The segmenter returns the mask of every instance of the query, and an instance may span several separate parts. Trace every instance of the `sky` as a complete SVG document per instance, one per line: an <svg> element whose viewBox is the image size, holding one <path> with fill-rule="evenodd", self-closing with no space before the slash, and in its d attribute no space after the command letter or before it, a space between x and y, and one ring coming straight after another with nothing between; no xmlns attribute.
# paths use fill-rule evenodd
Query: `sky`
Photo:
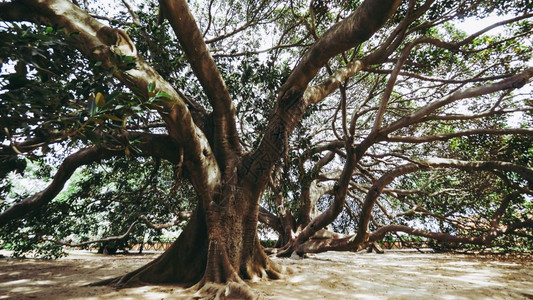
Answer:
<svg viewBox="0 0 533 300"><path fill-rule="evenodd" d="M468 18L461 22L455 24L458 28L464 31L468 34L474 33L497 22L512 18L512 16L500 16L494 15L487 18L480 19L472 18ZM503 32L502 27L498 27L488 32L489 34L493 34Z"/></svg>

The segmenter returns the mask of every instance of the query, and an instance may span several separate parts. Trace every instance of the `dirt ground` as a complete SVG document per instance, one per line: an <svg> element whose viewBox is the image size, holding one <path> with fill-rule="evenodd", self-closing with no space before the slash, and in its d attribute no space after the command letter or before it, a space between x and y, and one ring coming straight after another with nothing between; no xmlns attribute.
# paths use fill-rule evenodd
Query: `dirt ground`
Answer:
<svg viewBox="0 0 533 300"><path fill-rule="evenodd" d="M382 254L331 252L314 255L306 259L274 259L283 265L292 268L293 274L281 280L252 282L247 283L256 291L266 299L476 299L533 299L533 260L531 256L514 257L496 256L491 257L467 255L424 253L409 251L392 251ZM149 286L117 290L109 287L90 287L84 286L95 281L122 274L141 266L155 258L158 254L104 256L89 252L75 251L68 257L53 261L29 259L10 259L5 257L0 259L0 299L188 299L195 293L178 286Z"/></svg>

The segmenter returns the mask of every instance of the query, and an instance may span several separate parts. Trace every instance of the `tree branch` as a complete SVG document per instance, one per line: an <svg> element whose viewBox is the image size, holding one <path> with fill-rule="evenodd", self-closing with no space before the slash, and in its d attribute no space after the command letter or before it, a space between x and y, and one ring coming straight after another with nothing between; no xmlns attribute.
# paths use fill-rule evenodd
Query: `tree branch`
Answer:
<svg viewBox="0 0 533 300"><path fill-rule="evenodd" d="M59 168L52 182L46 189L31 196L13 205L0 214L0 227L6 224L11 220L21 217L29 212L38 208L46 204L54 198L62 190L64 185L78 167L92 163L99 160L109 158L115 155L124 153L123 151L109 150L101 146L95 146L78 151L78 152L67 157Z"/></svg>
<svg viewBox="0 0 533 300"><path fill-rule="evenodd" d="M139 16L133 9L127 0L121 0L124 5L125 6L132 17L132 20L134 24L139 25L141 24Z"/></svg>
<svg viewBox="0 0 533 300"><path fill-rule="evenodd" d="M43 238L44 241L48 241L61 245L72 247L80 247L85 246L90 244L108 242L110 241L121 240L127 237L138 223L138 221L134 221L130 226L127 231L123 234L118 236L113 236L101 239L88 241L80 243L74 244L62 241L60 241L55 239Z"/></svg>
<svg viewBox="0 0 533 300"><path fill-rule="evenodd" d="M291 74L280 90L278 96L274 112L269 121L263 138L257 150L252 155L249 162L245 161L244 171L249 175L247 180L252 181L251 185L256 187L254 194L258 194L265 188L274 164L282 158L287 158L287 139L294 129L297 123L301 121L305 111L310 103L302 100L309 83L330 58L360 44L372 36L387 20L396 10L401 0L365 0L358 9L347 18L333 26L318 40L311 47L304 55L301 61L293 70ZM354 61L354 67L360 64Z"/></svg>
<svg viewBox="0 0 533 300"><path fill-rule="evenodd" d="M461 84L475 82L485 82L495 80L504 79L513 75L511 74L497 75L485 77L476 77L465 79L448 79L432 77L428 77L418 74L411 72L404 71L400 71L399 74L401 76L409 77L431 82L437 82L455 84ZM363 70L371 73L382 74L390 74L395 70L385 69L378 69L370 67L367 67Z"/></svg>
<svg viewBox="0 0 533 300"><path fill-rule="evenodd" d="M163 10L165 18L168 19L175 32L196 76L200 82L213 108L213 116L215 125L214 150L223 172L226 166L230 166L234 163L235 155L241 153L240 144L235 121L236 110L230 97L229 92L212 57L207 48L202 35L189 9L185 0L178 0L174 1L166 0L160 0L160 10Z"/></svg>
<svg viewBox="0 0 533 300"><path fill-rule="evenodd" d="M417 143L422 143L436 141L443 141L448 140L452 138L465 136L486 134L491 135L526 135L533 136L533 129L524 129L518 128L516 129L475 129L437 135L421 136L403 136L389 135L383 140L390 142Z"/></svg>
<svg viewBox="0 0 533 300"><path fill-rule="evenodd" d="M383 238L386 233L393 232L404 232L411 235L420 236L447 242L452 242L469 244L486 245L490 245L490 242L498 236L492 235L485 235L473 237L463 236L457 236L445 233L427 231L425 230L415 229L408 226L402 225L388 225L380 228L371 234L368 238L369 242L377 241Z"/></svg>
<svg viewBox="0 0 533 300"><path fill-rule="evenodd" d="M504 162L494 161L464 161L440 158L433 158L421 161L420 164L409 164L400 166L386 173L377 180L369 190L365 199L361 212L361 216L359 221L357 234L351 240L352 247L357 247L368 240L367 231L372 209L383 189L395 179L399 176L418 171L418 170L430 168L453 168L465 170L476 170L491 171L495 169L514 172L520 175L529 182L533 182L533 170L519 165ZM485 243L486 239L480 239L478 242L474 239L469 243ZM413 231L417 235L423 232ZM471 238L465 238L467 241Z"/></svg>
<svg viewBox="0 0 533 300"><path fill-rule="evenodd" d="M168 228L176 226L183 222L183 221L188 219L192 216L192 212L181 212L177 213L177 218L174 222L166 224L155 224L150 221L145 215L140 215L139 219L150 228L159 230L160 229Z"/></svg>
<svg viewBox="0 0 533 300"><path fill-rule="evenodd" d="M494 83L490 83L477 87L473 87L457 91L436 101L430 103L407 116L403 117L380 130L380 133L385 135L412 124L419 122L426 116L433 112L437 109L458 100L468 98L472 98L496 92L496 91L520 88L530 81L533 76L533 67L531 67L518 74L503 80Z"/></svg>
<svg viewBox="0 0 533 300"><path fill-rule="evenodd" d="M349 63L344 67L340 68L326 80L318 85L312 86L307 88L304 93L303 97L303 101L310 104L316 104L322 100L337 89L344 81L352 76L358 72L362 69L363 65L361 61L354 61Z"/></svg>
<svg viewBox="0 0 533 300"><path fill-rule="evenodd" d="M0 227L6 224L10 221L21 217L33 210L37 209L53 200L59 193L63 189L64 185L72 175L76 169L84 165L88 165L115 156L125 156L124 149L108 149L103 145L99 145L83 149L65 158L55 175L51 183L44 190L24 199L8 208L0 214ZM139 139L140 143L135 146L142 151L141 155L159 157L175 162L177 158L175 154L178 150L174 145L169 137L164 135L159 135L135 133L130 133L128 139Z"/></svg>
<svg viewBox="0 0 533 300"><path fill-rule="evenodd" d="M516 173L532 184L533 184L533 170L529 168L519 165L506 162L498 161L466 161L453 159L441 158L430 158L419 161L420 163L426 166L434 168L453 168L465 170L476 170L489 171L498 170Z"/></svg>
<svg viewBox="0 0 533 300"><path fill-rule="evenodd" d="M280 218L269 211L265 208L261 206L259 208L259 221L264 224L270 227L274 230L281 233L283 232L283 226L282 226Z"/></svg>
<svg viewBox="0 0 533 300"><path fill-rule="evenodd" d="M133 91L142 99L148 99L148 84L155 84L156 92L162 92L169 95L162 100L154 102L153 105L165 122L170 136L175 144L182 145L187 160L191 162L188 167L192 174L192 183L201 199L207 203L211 201L220 182L220 171L208 141L204 134L195 124L185 99L145 61L137 55L137 51L131 40L124 31L108 27L97 21L71 2L66 0L51 0L47 1L27 0L19 0L29 8L36 12L35 16L45 24L61 27L68 37L67 42L78 49L82 54L94 61L102 62L101 67L112 71L113 75ZM120 66L120 58L126 55L135 58L136 67L129 69L125 69Z"/></svg>
<svg viewBox="0 0 533 300"><path fill-rule="evenodd" d="M278 98L283 98L285 93L291 90L290 95L305 90L308 84L329 59L336 55L354 47L370 38L389 18L396 10L401 2L400 0L366 0L359 6L355 12L342 21L335 24L309 49L295 68L281 89Z"/></svg>

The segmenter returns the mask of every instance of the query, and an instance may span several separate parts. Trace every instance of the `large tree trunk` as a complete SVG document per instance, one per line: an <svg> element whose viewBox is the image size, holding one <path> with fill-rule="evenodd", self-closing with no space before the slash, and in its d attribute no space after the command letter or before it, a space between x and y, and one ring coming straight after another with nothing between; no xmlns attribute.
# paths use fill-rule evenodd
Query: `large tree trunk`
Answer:
<svg viewBox="0 0 533 300"><path fill-rule="evenodd" d="M237 190L233 195L224 197L224 201L219 204L212 202L207 211L206 217L209 240L206 269L203 279L198 283L201 285L206 282L224 283L234 281L239 282L243 279L255 279L265 277L276 279L280 277L280 268L272 262L264 252L257 236L258 208L257 202L246 199L241 191Z"/></svg>

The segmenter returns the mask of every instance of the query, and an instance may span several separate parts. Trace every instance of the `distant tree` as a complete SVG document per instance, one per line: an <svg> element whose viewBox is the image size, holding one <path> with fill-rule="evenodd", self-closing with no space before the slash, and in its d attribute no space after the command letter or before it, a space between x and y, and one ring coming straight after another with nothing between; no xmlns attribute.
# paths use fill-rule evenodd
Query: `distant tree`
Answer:
<svg viewBox="0 0 533 300"><path fill-rule="evenodd" d="M259 277L278 278L283 270L266 255L257 234L259 221L279 232L277 255L284 256L331 250L359 250L383 238L388 233L401 232L446 242L490 246L505 236L532 239L531 91L523 88L531 79L531 21L533 5L527 1L373 1L205 1L188 5L186 1L159 1L159 10L152 3L136 8L122 0L126 13L116 12L112 3L16 0L0 3L2 73L2 175L24 169L23 157L51 156L62 161L47 189L14 203L4 204L0 225L4 228L58 203L56 197L77 168L104 164L106 172L122 162L117 174L88 174L86 182L101 189L92 196L87 186L79 196L65 198L67 211L75 206L75 199L98 200L98 213L121 210L112 224L151 223L160 214L168 222L169 211L184 210L172 182L194 189L194 197L187 194L186 207L195 208L180 236L160 258L126 275L100 282L120 287L141 283L188 283L200 288L209 282L226 283ZM468 18L487 18L494 15L510 16L473 34L465 34L453 25ZM172 164L176 178L153 184L160 160ZM120 185L129 175L129 171L139 180ZM353 235L342 235L329 230L329 226ZM147 187L159 189L155 197L150 196ZM503 29L497 34L487 34L493 28ZM47 224L47 213L37 218ZM521 119L511 123L512 115Z"/></svg>

